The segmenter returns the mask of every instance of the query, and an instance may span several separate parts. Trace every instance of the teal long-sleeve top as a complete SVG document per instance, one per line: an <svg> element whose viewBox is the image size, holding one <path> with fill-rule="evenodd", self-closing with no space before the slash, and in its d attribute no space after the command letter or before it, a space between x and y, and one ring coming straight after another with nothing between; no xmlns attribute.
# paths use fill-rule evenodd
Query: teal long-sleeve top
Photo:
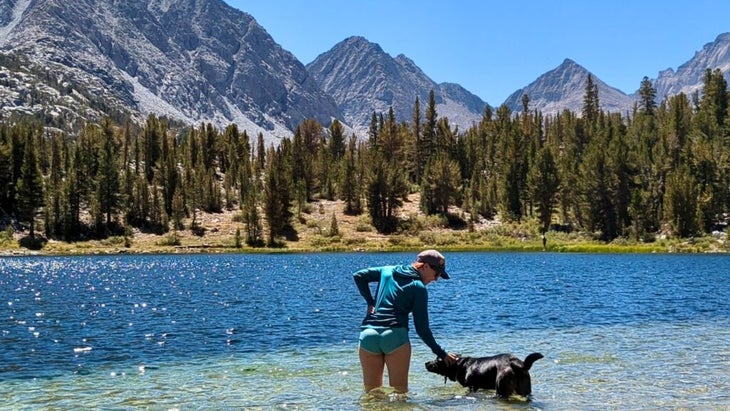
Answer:
<svg viewBox="0 0 730 411"><path fill-rule="evenodd" d="M380 329L400 327L408 329L408 316L412 312L414 325L419 338L440 358L444 358L447 354L444 348L437 344L429 326L428 307L428 293L426 287L423 283L417 270L411 265L373 267L360 270L352 274L359 291L369 306L375 306L374 312L366 315L362 322L362 328L373 328ZM371 292L369 283L378 283L375 298Z"/></svg>

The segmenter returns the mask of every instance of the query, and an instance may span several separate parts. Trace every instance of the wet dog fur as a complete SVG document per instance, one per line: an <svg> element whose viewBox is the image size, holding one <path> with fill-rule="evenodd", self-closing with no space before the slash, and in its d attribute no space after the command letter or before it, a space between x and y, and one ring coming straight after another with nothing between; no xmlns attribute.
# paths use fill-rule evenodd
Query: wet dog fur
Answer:
<svg viewBox="0 0 730 411"><path fill-rule="evenodd" d="M445 383L447 378L453 381L458 381L462 386L467 387L473 392L479 389L495 389L498 397L507 398L514 394L526 397L531 394L531 380L529 371L533 363L544 356L539 353L532 353L526 357L524 361L511 354L501 354L489 357L461 357L453 364L449 366L441 359L426 362L425 366L428 371L443 376Z"/></svg>

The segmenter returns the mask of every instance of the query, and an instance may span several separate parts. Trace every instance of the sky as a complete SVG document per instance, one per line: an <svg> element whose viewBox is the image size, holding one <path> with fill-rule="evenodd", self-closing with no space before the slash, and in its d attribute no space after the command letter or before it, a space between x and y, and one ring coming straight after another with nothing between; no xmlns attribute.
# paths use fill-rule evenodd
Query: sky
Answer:
<svg viewBox="0 0 730 411"><path fill-rule="evenodd" d="M451 0L223 0L229 5L249 14L284 48L306 65L350 36L361 36L378 45L393 58L403 53L435 82L457 83L492 106L500 105L514 92L530 84L543 74L557 67L568 57L608 84L630 94L637 90L644 76L656 80L661 70L674 69L691 59L705 44L713 42L719 34L730 32L730 0L696 0L692 2L673 0L533 0Z"/></svg>

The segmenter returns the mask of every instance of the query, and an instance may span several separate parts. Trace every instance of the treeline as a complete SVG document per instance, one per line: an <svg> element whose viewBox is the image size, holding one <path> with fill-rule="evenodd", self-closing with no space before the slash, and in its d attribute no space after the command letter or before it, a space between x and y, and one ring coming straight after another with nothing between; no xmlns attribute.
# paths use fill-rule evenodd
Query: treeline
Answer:
<svg viewBox="0 0 730 411"><path fill-rule="evenodd" d="M411 122L397 122L392 109L387 113L373 113L368 138L359 140L346 134L343 125L336 120L326 129L314 119L301 122L292 137L266 147L261 133L253 139L233 125L221 131L209 124L181 131L171 130L166 120L151 115L142 127L109 121L88 125L76 136L51 131L34 122L0 124L0 210L7 222L9 215L27 227L32 239L40 226L47 238L70 240L128 234L133 227L160 233L185 229L200 230L199 212L217 213L225 209L236 210L247 244L275 246L292 235L292 219L315 199L342 199L346 214L368 213L375 228L386 233L400 229L396 212L410 192L420 191L422 211L452 219L450 205L468 211L471 218L500 216L506 222L535 217L543 230L558 227L583 230L606 242L621 237L650 242L658 232L683 237L705 234L726 220L730 207L730 96L722 72L707 70L701 94L674 96L657 105L653 85L645 76L640 86L640 98L631 113L608 113L600 110L597 85L588 76L581 115L567 111L548 117L529 109L529 96L523 96L523 111L517 116L506 107L485 110L481 122L462 132L452 127L447 117L438 117L433 91L423 109L416 98Z"/></svg>

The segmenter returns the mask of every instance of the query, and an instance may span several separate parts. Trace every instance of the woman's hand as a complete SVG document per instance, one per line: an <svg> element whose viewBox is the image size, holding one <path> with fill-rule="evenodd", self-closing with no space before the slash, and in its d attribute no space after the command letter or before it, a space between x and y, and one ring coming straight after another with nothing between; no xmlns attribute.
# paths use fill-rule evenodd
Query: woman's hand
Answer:
<svg viewBox="0 0 730 411"><path fill-rule="evenodd" d="M445 361L447 365L451 365L456 363L459 357L455 354L450 352L444 357L444 361Z"/></svg>
<svg viewBox="0 0 730 411"><path fill-rule="evenodd" d="M370 314L374 314L375 312L375 307L373 305L369 305L367 309L367 313Z"/></svg>

